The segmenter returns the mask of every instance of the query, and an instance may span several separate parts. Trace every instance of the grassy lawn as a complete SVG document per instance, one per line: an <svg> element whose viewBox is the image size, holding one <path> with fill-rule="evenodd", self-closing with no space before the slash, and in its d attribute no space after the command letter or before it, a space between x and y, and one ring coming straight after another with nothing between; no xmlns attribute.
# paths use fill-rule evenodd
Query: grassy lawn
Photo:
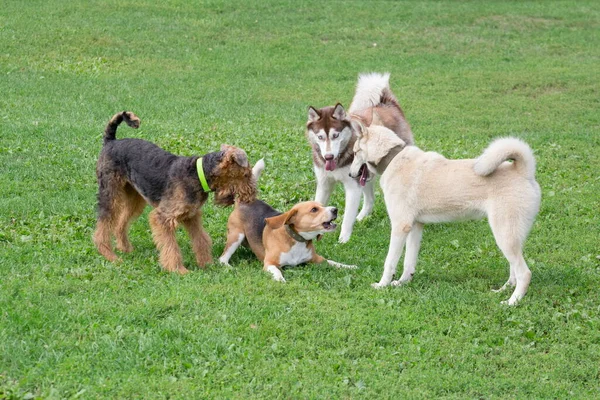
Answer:
<svg viewBox="0 0 600 400"><path fill-rule="evenodd" d="M600 391L600 34L600 5L595 1L420 2L224 1L30 1L4 0L0 14L0 398L540 398L593 398ZM426 226L416 277L409 286L376 291L369 286L380 279L391 230L379 188L374 215L356 225L350 243L338 245L336 232L317 244L321 255L360 267L354 272L310 265L286 270L286 285L272 281L249 251L241 250L233 256L231 270L216 263L184 277L162 273L145 214L132 226L131 240L137 250L115 265L104 260L92 245L96 199L95 163L106 122L116 111L132 110L143 120L139 131L122 126L117 136L144 138L182 155L205 154L226 143L243 147L253 161L265 156L267 167L259 183L261 198L281 210L313 197L315 188L309 147L303 133L308 108L350 102L359 72L391 72L391 87L400 100L420 147L453 158L477 157L493 138L512 135L526 140L535 151L543 204L524 251L534 277L522 304L511 309L499 303L510 295L491 293L508 278L508 267L485 221ZM213 239L215 261L223 249L229 208L218 208L210 202L205 208L205 227ZM183 230L179 237L187 267L193 267L194 258ZM343 207L343 190L338 187L330 203Z"/></svg>

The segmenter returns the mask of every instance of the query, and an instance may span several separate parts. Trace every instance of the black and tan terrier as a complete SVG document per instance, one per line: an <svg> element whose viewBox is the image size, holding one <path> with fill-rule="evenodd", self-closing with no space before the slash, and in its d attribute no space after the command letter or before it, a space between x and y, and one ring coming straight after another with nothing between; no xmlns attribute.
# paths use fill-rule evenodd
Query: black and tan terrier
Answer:
<svg viewBox="0 0 600 400"><path fill-rule="evenodd" d="M183 225L189 235L198 266L202 267L211 262L211 239L202 226L201 208L208 198L208 192L215 191L215 204L223 206L233 205L235 201L252 202L256 195L256 185L246 153L239 148L223 145L221 151L209 153L201 157L197 156L186 157L172 154L145 140L129 138L116 140L116 129L123 120L132 128L139 128L140 119L132 112L124 111L114 115L106 127L104 134L104 144L98 159L96 172L99 186L97 227L93 239L98 251L111 262L119 259L112 250L111 235L115 236L117 250L130 253L133 249L127 234L130 223L141 214L147 203L155 209L148 215L154 241L160 252L160 263L165 270L182 274L189 272L184 266L175 233L178 224Z"/></svg>

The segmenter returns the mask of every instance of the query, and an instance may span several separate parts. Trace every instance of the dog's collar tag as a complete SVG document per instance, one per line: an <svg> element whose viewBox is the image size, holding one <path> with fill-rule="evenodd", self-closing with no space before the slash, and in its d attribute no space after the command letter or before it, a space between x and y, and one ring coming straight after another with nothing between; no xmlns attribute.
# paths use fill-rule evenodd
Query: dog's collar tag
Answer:
<svg viewBox="0 0 600 400"><path fill-rule="evenodd" d="M308 240L301 236L291 225L287 224L285 225L286 231L294 240L295 240L299 242L307 242Z"/></svg>
<svg viewBox="0 0 600 400"><path fill-rule="evenodd" d="M212 191L209 186L208 184L203 170L202 163L203 158L201 156L199 159L198 157L196 164L198 177L204 192L210 192Z"/></svg>

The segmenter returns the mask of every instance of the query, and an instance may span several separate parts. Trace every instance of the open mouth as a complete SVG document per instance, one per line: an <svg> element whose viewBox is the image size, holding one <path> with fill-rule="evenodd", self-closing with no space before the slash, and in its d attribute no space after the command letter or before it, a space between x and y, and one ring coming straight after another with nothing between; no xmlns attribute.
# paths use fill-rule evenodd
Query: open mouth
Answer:
<svg viewBox="0 0 600 400"><path fill-rule="evenodd" d="M336 166L336 162L335 159L331 158L333 159L326 159L325 162L325 170L330 171L331 171L335 170Z"/></svg>
<svg viewBox="0 0 600 400"><path fill-rule="evenodd" d="M361 186L365 186L367 181L369 177L369 172L366 164L363 164L359 170L359 176L360 174L359 183Z"/></svg>
<svg viewBox="0 0 600 400"><path fill-rule="evenodd" d="M334 218L333 218L329 221L325 222L322 224L325 230L329 231L334 230L336 229L337 225L334 223L332 222L336 219Z"/></svg>

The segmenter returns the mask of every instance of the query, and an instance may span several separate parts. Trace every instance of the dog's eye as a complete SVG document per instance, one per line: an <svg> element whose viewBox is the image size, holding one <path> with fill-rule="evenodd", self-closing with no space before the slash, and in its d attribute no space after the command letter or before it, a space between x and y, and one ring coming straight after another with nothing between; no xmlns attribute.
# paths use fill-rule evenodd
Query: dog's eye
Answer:
<svg viewBox="0 0 600 400"><path fill-rule="evenodd" d="M339 137L339 132L338 134L337 132L333 134L332 137L335 139Z"/></svg>
<svg viewBox="0 0 600 400"><path fill-rule="evenodd" d="M319 140L323 140L324 139L323 135L319 135L317 136Z"/></svg>
<svg viewBox="0 0 600 400"><path fill-rule="evenodd" d="M316 213L318 211L317 207L314 207L311 209L311 213Z"/></svg>

